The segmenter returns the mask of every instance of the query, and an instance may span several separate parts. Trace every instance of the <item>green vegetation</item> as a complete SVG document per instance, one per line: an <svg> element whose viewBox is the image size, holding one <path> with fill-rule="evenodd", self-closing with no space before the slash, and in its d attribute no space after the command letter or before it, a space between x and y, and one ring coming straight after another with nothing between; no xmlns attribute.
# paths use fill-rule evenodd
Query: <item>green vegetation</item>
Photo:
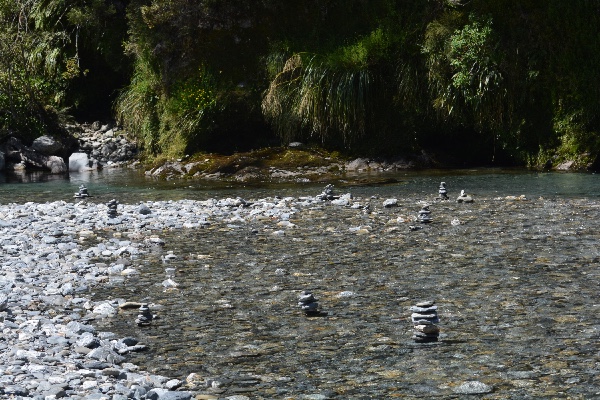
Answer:
<svg viewBox="0 0 600 400"><path fill-rule="evenodd" d="M209 151L225 154L300 141L352 155L389 156L426 150L471 163L493 163L544 166L574 159L582 168L594 163L600 153L600 30L600 3L595 0L526 0L517 2L506 0L311 0L291 3L279 0L126 0L0 0L0 129L2 136L15 133L29 140L44 133L60 130L60 122L72 115L80 119L107 117L110 110L142 147L147 158L168 158Z"/></svg>
<svg viewBox="0 0 600 400"><path fill-rule="evenodd" d="M104 80L98 78L99 68L109 63L102 63L103 56L115 57L112 71L116 71L123 54L114 49L119 47L118 37L119 25L105 32L108 22L117 18L118 11L116 6L103 0L86 1L42 0L0 0L0 136L17 135L28 142L45 133L61 133L61 123L77 112L81 105L93 98L110 102L109 96L102 100ZM108 78L113 78L108 67L101 72ZM104 106L95 104L98 109Z"/></svg>

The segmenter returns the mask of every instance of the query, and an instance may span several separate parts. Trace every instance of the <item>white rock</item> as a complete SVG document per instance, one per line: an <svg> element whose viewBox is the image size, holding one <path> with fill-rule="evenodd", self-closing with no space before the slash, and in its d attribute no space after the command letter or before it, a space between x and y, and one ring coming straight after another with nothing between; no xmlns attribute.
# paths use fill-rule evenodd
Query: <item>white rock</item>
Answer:
<svg viewBox="0 0 600 400"><path fill-rule="evenodd" d="M88 155L85 153L73 153L69 158L69 171L78 172L83 171L90 170L90 161Z"/></svg>
<svg viewBox="0 0 600 400"><path fill-rule="evenodd" d="M107 303L100 303L93 308L92 312L99 315L106 316L113 316L117 314L117 309Z"/></svg>

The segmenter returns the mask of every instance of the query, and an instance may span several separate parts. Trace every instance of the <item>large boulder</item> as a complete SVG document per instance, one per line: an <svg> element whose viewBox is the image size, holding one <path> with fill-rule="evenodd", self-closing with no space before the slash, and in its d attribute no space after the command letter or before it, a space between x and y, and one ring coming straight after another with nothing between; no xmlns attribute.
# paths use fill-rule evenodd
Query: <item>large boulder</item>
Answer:
<svg viewBox="0 0 600 400"><path fill-rule="evenodd" d="M58 141L52 137L47 135L45 135L35 139L30 148L42 154L50 156L53 155L58 155L63 149L63 145Z"/></svg>
<svg viewBox="0 0 600 400"><path fill-rule="evenodd" d="M89 157L87 153L78 152L72 154L69 158L69 171L77 172L81 171L90 170L90 161Z"/></svg>
<svg viewBox="0 0 600 400"><path fill-rule="evenodd" d="M365 158L358 158L352 161L351 161L346 164L345 169L348 171L365 171L371 169L369 164L371 164L369 160Z"/></svg>
<svg viewBox="0 0 600 400"><path fill-rule="evenodd" d="M39 168L44 168L49 170L53 173L63 173L68 170L64 161L61 157L53 156L49 156L38 152L22 144L20 140L14 137L10 137L5 144L5 149L10 153L14 162L23 162L29 165L32 165Z"/></svg>
<svg viewBox="0 0 600 400"><path fill-rule="evenodd" d="M57 156L48 156L48 157L43 166L49 169L50 169L51 173L63 173L67 172L67 168L66 164L62 158Z"/></svg>

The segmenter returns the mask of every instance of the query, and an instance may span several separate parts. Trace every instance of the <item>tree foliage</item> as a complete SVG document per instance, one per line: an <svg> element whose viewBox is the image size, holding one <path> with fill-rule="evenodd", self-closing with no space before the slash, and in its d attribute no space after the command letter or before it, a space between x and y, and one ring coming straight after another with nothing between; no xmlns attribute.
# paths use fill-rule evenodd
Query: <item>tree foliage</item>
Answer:
<svg viewBox="0 0 600 400"><path fill-rule="evenodd" d="M0 116L3 129L42 132L66 107L91 117L95 98L112 99L116 90L126 83L115 104L116 115L149 153L177 155L199 151L232 151L292 140L314 141L331 148L368 154L389 154L435 147L483 162L497 160L520 162L556 158L579 153L600 154L598 135L600 124L600 33L600 4L595 0L523 0L308 0L300 2L273 0L13 0L0 0L1 31L0 54Z"/></svg>
<svg viewBox="0 0 600 400"><path fill-rule="evenodd" d="M78 82L85 82L85 78L91 71L85 67L91 52L101 53L111 46L114 55L114 37L109 40L101 38L111 36L102 32L106 27L101 24L117 12L112 3L99 0L88 1L42 0L0 0L0 129L6 134L17 134L26 139L31 139L44 133L58 130L60 120L77 108L79 99L85 97L75 92ZM115 26L112 31L117 32L120 28ZM97 92L89 95L97 96Z"/></svg>

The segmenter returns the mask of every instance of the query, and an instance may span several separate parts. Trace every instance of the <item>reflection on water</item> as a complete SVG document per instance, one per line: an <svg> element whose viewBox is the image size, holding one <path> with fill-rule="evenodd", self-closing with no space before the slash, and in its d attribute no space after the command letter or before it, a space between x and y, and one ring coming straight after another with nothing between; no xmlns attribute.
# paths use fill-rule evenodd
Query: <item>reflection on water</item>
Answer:
<svg viewBox="0 0 600 400"><path fill-rule="evenodd" d="M0 203L33 201L40 202L63 200L70 201L80 185L85 183L94 199L100 202L116 198L123 203L134 203L142 201L192 199L200 200L212 197L240 196L247 198L255 198L263 196L313 196L319 193L325 183L276 183L252 184L239 182L219 182L182 179L172 180L162 180L145 176L143 171L118 168L65 174L52 174L45 172L15 172L0 174ZM462 190L477 196L525 195L529 197L597 197L600 193L600 181L595 174L584 173L533 172L520 169L473 169L462 170L401 171L378 173L347 174L334 183L337 192L350 192L357 195L375 195L394 197L402 196L403 192L427 196L436 194L440 181L447 182L450 196L456 195Z"/></svg>

